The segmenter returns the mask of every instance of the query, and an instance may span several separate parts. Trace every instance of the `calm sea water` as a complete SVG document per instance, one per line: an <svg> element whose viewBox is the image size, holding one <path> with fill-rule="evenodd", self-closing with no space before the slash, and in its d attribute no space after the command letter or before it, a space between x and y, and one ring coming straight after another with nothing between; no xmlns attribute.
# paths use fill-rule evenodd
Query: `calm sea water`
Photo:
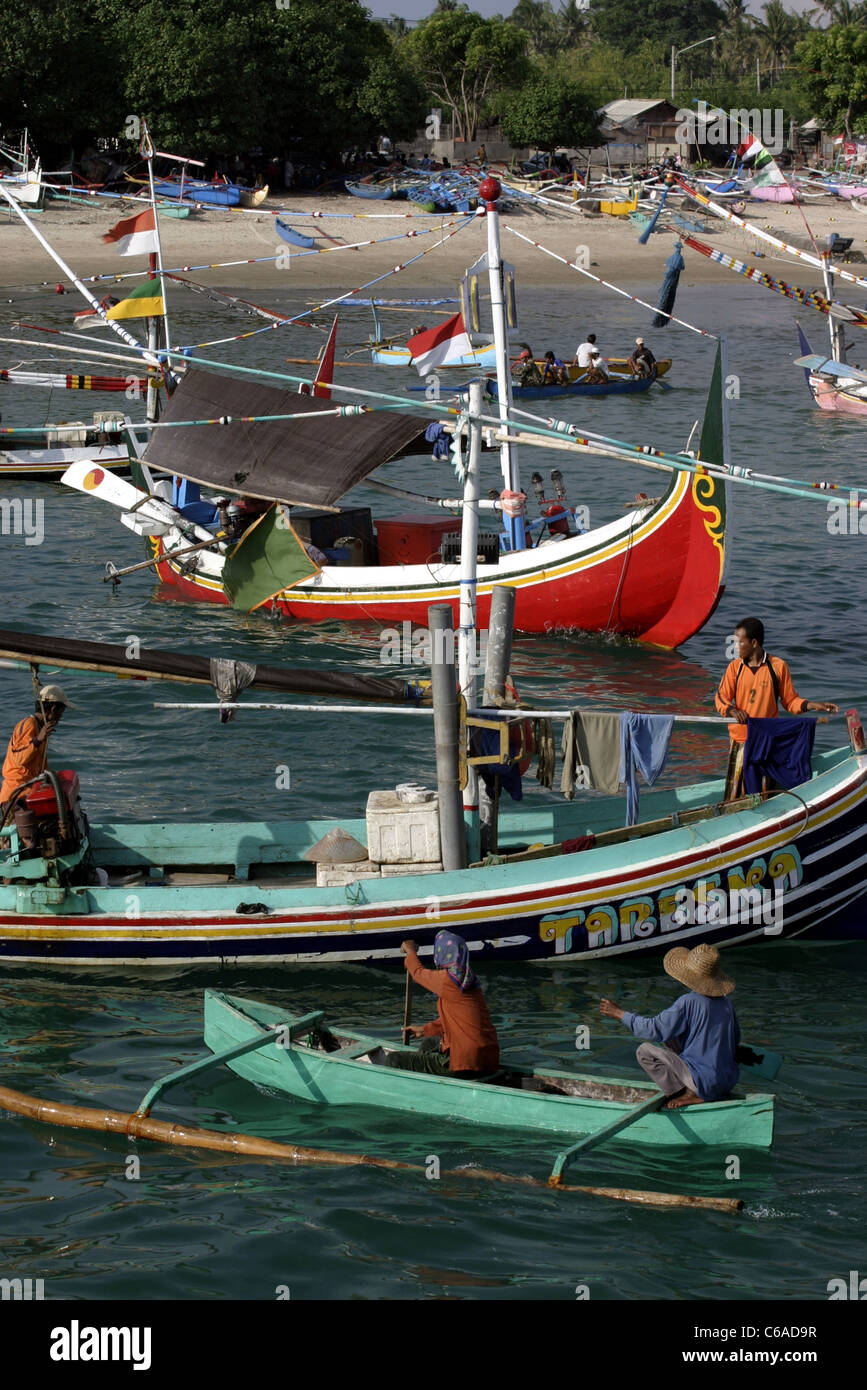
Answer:
<svg viewBox="0 0 867 1390"><path fill-rule="evenodd" d="M227 1072L173 1090L159 1114L201 1125L242 1129L311 1145L441 1164L440 1180L361 1169L272 1168L3 1118L0 1127L1 1275L45 1279L46 1298L274 1298L280 1285L294 1297L572 1299L582 1283L594 1299L824 1299L828 1280L865 1265L863 1065L867 947L770 944L726 953L745 1037L760 1037L787 1057L777 1083L777 1139L770 1154L745 1157L739 1182L726 1179L724 1152L655 1155L616 1143L587 1157L581 1182L745 1197L739 1218L682 1210L659 1212L593 1198L460 1180L446 1173L473 1164L545 1177L556 1143L360 1109L326 1110L264 1096ZM77 705L52 745L54 763L79 769L90 818L230 818L361 814L368 790L413 774L433 778L432 739L413 721L249 714L222 728L206 713L160 711L153 702L184 698L177 690L70 674L64 681ZM709 625L675 655L588 637L520 639L512 662L523 694L606 705L705 711L726 659L726 637L751 612L765 618L768 649L789 659L799 692L867 709L862 537L830 534L826 505L740 488L734 498L727 592ZM202 989L213 984L377 1031L398 1027L404 986L395 971L342 966L152 977L0 973L2 1083L52 1099L132 1109L153 1079L201 1052ZM194 651L303 665L382 671L378 628L303 627L170 600L139 574L114 593L100 579L106 559L122 565L142 558L139 542L118 525L113 510L56 486L6 483L3 494L44 503L45 543L0 537L2 622L22 630ZM744 285L700 290L683 278L677 313L729 337L729 368L740 388L731 410L734 458L767 471L852 485L864 480L864 426L815 412L799 372L792 306ZM567 405L571 418L616 438L681 449L703 406L713 346L683 329L652 332L646 312L584 284L536 293L522 274L521 329L536 349L569 352L594 327L606 352L626 352L637 332L674 361L671 393ZM573 967L490 967L483 982L505 1046L519 1057L576 1066L575 1025L590 1021L594 1067L636 1072L630 1035L596 1015L600 994L648 1014L668 1005L678 991L658 963L624 960ZM532 453L523 470L563 468L571 501L588 504L594 525L618 515L638 490L657 492L659 475L609 461ZM116 400L5 388L2 409L6 425L68 419ZM282 329L219 352L224 358L280 369L286 355L313 356L319 334ZM667 776L687 781L722 767L725 739L696 731L677 735ZM194 343L252 326L194 298L175 315L175 341ZM70 302L21 292L1 316L66 326ZM448 487L448 467L420 459L389 467L390 479L428 492ZM29 676L0 672L0 710L5 731L30 708ZM358 310L341 316L344 349L366 338L370 321ZM352 384L399 388L400 375L360 369L345 373ZM46 363L47 351L6 346L3 365ZM249 296L297 309L306 298L301 269L292 294ZM403 509L361 489L350 499L384 512ZM275 767L292 767L291 791L276 789ZM814 343L824 347L823 324L810 325ZM821 747L843 737L824 728ZM396 314L395 333L416 321Z"/></svg>

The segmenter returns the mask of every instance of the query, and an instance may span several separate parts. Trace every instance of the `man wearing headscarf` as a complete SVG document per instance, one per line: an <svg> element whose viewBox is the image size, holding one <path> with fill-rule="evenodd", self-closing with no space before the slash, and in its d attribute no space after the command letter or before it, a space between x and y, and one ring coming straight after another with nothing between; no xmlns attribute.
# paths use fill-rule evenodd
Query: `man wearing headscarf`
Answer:
<svg viewBox="0 0 867 1390"><path fill-rule="evenodd" d="M410 1028L411 1035L425 1039L419 1052L391 1052L387 1058L388 1066L463 1079L483 1078L499 1068L499 1046L497 1037L480 984L469 963L469 950L465 941L454 933L440 930L434 941L434 970L424 968L419 959L415 942L408 940L402 943L406 970L414 981L437 996L438 1018L420 1027Z"/></svg>

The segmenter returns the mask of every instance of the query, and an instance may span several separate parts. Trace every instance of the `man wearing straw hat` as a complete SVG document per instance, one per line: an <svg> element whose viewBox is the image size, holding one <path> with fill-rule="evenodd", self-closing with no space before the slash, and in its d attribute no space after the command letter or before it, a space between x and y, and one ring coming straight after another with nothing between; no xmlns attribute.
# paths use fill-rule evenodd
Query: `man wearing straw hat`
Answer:
<svg viewBox="0 0 867 1390"><path fill-rule="evenodd" d="M690 950L683 946L673 948L664 956L663 967L670 976L688 987L689 991L653 1018L626 1011L607 998L601 999L600 1014L621 1020L636 1036L646 1040L637 1048L636 1059L651 1079L668 1097L667 1109L725 1099L739 1078L737 1058L741 1034L735 1011L727 996L735 989L734 981L722 971L718 949L703 943Z"/></svg>
<svg viewBox="0 0 867 1390"><path fill-rule="evenodd" d="M17 724L13 730L2 767L2 782L0 786L0 828L6 819L7 805L17 789L40 774L44 770L47 756L47 741L57 728L64 711L70 703L63 689L58 685L51 684L41 688L38 693L39 709L34 715L26 717ZM23 798L19 798L15 808L15 818L24 811ZM29 841L21 837L22 848L30 848Z"/></svg>

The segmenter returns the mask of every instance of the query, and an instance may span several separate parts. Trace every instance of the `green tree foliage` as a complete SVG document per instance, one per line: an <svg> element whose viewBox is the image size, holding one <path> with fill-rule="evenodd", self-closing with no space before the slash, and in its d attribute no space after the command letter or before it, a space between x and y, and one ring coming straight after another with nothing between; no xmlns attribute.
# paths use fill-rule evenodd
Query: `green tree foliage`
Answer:
<svg viewBox="0 0 867 1390"><path fill-rule="evenodd" d="M590 26L596 37L629 53L634 52L645 40L679 48L721 31L725 21L724 10L713 0L644 0L639 7L631 0L590 0Z"/></svg>
<svg viewBox="0 0 867 1390"><path fill-rule="evenodd" d="M35 6L31 0L4 0L0 28L0 129L7 133L27 125L40 151L66 152L72 142L85 137L93 127L107 122L112 134L120 133L124 108L121 77L117 69L111 31L114 5L98 0L44 0Z"/></svg>
<svg viewBox="0 0 867 1390"><path fill-rule="evenodd" d="M594 146L600 138L597 121L595 101L578 84L553 75L542 75L527 83L512 97L501 119L501 128L506 139L515 147L532 146L552 151L558 146Z"/></svg>
<svg viewBox="0 0 867 1390"><path fill-rule="evenodd" d="M867 116L867 29L851 25L808 34L797 46L796 59L801 69L801 80L817 114L830 126L842 127L847 135Z"/></svg>
<svg viewBox="0 0 867 1390"><path fill-rule="evenodd" d="M446 8L442 6L416 27L406 41L406 49L433 99L452 113L457 139L474 140L482 112L495 87L508 87L521 80L527 69L527 36L518 28L498 18L486 19L462 5Z"/></svg>

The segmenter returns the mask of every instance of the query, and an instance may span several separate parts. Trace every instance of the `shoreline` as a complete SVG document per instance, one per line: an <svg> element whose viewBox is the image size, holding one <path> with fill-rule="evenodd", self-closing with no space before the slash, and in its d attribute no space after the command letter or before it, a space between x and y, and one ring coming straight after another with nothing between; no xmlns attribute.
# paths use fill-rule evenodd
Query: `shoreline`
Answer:
<svg viewBox="0 0 867 1390"><path fill-rule="evenodd" d="M160 218L164 265L213 287L311 291L363 285L426 252L400 274L416 288L454 288L466 270L485 250L484 220L480 217L454 233L463 218L358 213L350 196L296 197L270 198L253 212L211 210L185 220ZM507 231L509 225L561 257L576 258L584 246L589 271L631 293L630 285L660 282L677 238L671 232L655 233L643 247L629 219L566 211L517 209L501 214L503 256L517 268L519 285L556 288L578 273ZM81 280L106 276L87 286L98 298L119 286L115 276L143 269L143 257L120 257L99 238L133 208L51 204L32 221ZM715 218L692 212L709 230L694 236L760 270L809 289L822 288L821 271ZM3 247L0 289L52 293L58 281L77 294L44 249L10 210L0 231ZM810 226L820 250L830 232L853 237L853 252L867 250L867 218L831 196L808 208ZM804 239L806 230L798 207L750 203L746 220L785 240ZM684 284L731 284L734 272L685 247ZM317 240L317 254L304 254L278 239L271 220L289 204L284 215ZM867 281L867 263L839 264ZM841 299L861 288L841 279L836 292ZM393 293L388 279L370 291L387 298ZM351 242L379 242L350 250ZM314 212L343 215L312 218Z"/></svg>

